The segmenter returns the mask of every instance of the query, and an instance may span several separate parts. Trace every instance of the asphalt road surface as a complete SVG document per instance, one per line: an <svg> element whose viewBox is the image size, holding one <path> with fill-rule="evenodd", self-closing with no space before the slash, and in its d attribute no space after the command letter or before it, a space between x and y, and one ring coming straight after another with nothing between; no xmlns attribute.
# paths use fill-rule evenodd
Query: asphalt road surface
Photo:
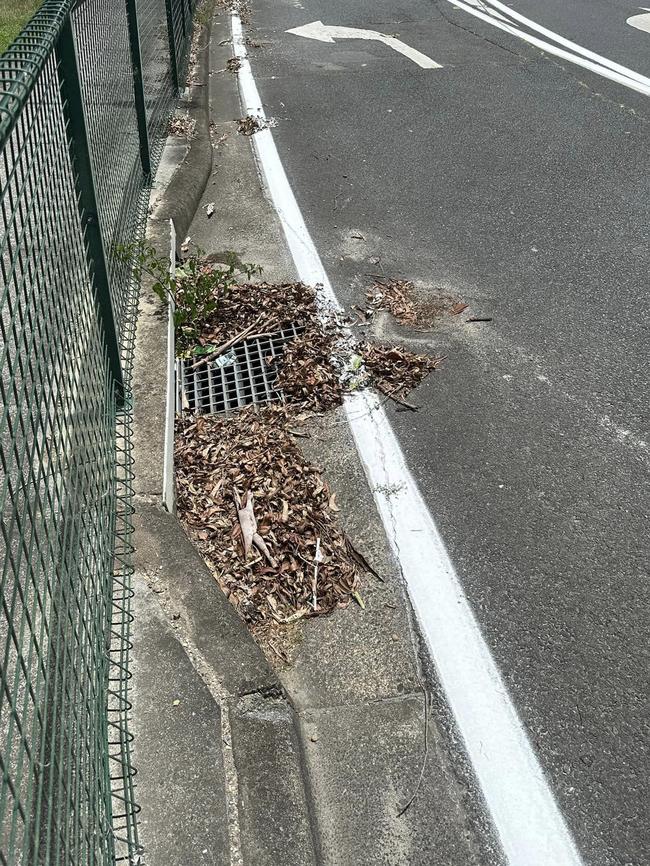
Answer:
<svg viewBox="0 0 650 866"><path fill-rule="evenodd" d="M263 47L251 50L251 61L267 114L277 119L274 138L303 214L339 298L347 306L362 300L374 272L413 280L426 297L446 295L469 303L471 313L492 321L470 324L463 315L436 321L427 334L387 324L387 335L449 356L442 370L429 377L415 396L423 408L416 414L391 411L392 424L460 577L462 584L584 861L595 864L650 864L649 650L650 301L648 224L650 102L646 94L545 50L444 0L257 0L249 35ZM516 0L510 7L541 25L643 75L650 76L650 33L625 22L644 11L628 0ZM285 31L314 21L389 33L442 65L426 70L381 42L351 39L320 43Z"/></svg>

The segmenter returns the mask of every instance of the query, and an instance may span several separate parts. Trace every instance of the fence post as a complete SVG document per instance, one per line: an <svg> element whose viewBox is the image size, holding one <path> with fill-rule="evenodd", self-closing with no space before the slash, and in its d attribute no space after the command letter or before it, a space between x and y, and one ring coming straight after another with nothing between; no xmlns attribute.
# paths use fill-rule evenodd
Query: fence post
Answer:
<svg viewBox="0 0 650 866"><path fill-rule="evenodd" d="M151 178L151 166L147 119L142 72L142 65L141 52L136 4L136 0L126 0L126 8L134 83L135 103L139 135L141 161L144 174L147 178Z"/></svg>
<svg viewBox="0 0 650 866"><path fill-rule="evenodd" d="M170 69L174 94L176 96L179 92L179 85L178 62L176 54L176 46L174 30L174 25L172 5L172 0L165 0L167 19L167 23L170 58Z"/></svg>
<svg viewBox="0 0 650 866"><path fill-rule="evenodd" d="M122 405L124 397L124 385L117 329L110 291L110 285L99 218L79 74L75 44L70 14L68 12L56 45L56 51L68 140L74 172L78 203L89 269L92 276L96 311L105 342L118 405Z"/></svg>

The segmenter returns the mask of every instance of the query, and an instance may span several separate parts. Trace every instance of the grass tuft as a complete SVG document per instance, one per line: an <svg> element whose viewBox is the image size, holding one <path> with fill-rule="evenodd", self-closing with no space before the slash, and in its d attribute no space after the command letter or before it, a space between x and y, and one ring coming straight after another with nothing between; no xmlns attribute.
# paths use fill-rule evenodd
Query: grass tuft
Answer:
<svg viewBox="0 0 650 866"><path fill-rule="evenodd" d="M41 0L0 0L0 53L4 52L20 32L41 4Z"/></svg>

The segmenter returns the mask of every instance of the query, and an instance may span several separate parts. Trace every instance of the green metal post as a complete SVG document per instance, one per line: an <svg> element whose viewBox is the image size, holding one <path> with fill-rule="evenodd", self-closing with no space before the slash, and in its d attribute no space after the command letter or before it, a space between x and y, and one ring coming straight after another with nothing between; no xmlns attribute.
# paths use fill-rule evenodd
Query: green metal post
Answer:
<svg viewBox="0 0 650 866"><path fill-rule="evenodd" d="M179 89L178 60L177 61L172 4L172 0L165 0L167 19L168 39L169 43L170 61L170 70L174 95L178 95Z"/></svg>
<svg viewBox="0 0 650 866"><path fill-rule="evenodd" d="M124 399L124 385L116 323L110 292L110 284L98 211L79 74L75 44L70 14L68 14L60 34L56 49L69 145L75 176L81 221L85 239L86 252L95 294L95 307L106 345L109 363L114 383L117 402L120 407Z"/></svg>
<svg viewBox="0 0 650 866"><path fill-rule="evenodd" d="M126 8L134 83L135 105L138 124L141 163L145 177L150 179L151 173L150 151L142 69L142 64L137 11L136 6L136 0L126 0Z"/></svg>

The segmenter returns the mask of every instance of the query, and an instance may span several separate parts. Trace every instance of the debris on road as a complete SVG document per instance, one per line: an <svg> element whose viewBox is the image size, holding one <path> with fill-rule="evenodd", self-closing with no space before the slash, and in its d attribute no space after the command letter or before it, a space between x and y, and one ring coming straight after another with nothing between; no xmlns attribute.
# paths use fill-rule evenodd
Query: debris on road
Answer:
<svg viewBox="0 0 650 866"><path fill-rule="evenodd" d="M240 69L242 65L242 60L238 57L232 57L228 59L226 64L226 68L229 72L233 73L237 73Z"/></svg>
<svg viewBox="0 0 650 866"><path fill-rule="evenodd" d="M417 324L417 315L414 303L410 297L414 287L412 282L398 279L384 279L377 277L372 287L367 291L366 296L372 309L387 310L401 324Z"/></svg>
<svg viewBox="0 0 650 866"><path fill-rule="evenodd" d="M245 330L253 323L257 323L259 332L273 332L294 325L305 328L316 321L318 316L315 290L299 282L272 284L264 282L215 286L215 312L203 322L200 334L200 344L221 344L232 338L236 334Z"/></svg>
<svg viewBox="0 0 650 866"><path fill-rule="evenodd" d="M419 354L402 349L397 346L383 346L366 342L359 345L358 350L363 359L365 368L369 371L373 385L385 395L403 402L406 395L418 385L428 373L438 368L445 358ZM409 409L413 406L405 403Z"/></svg>
<svg viewBox="0 0 650 866"><path fill-rule="evenodd" d="M188 140L192 139L195 135L196 121L190 117L189 112L182 114L175 114L170 120L168 130L168 134L186 138Z"/></svg>
<svg viewBox="0 0 650 866"><path fill-rule="evenodd" d="M286 345L281 356L266 362L277 369L277 387L281 390L286 402L314 411L325 411L341 404L344 392L373 386L399 403L430 372L440 365L442 358L412 353L397 346L381 346L368 342L356 345L348 329L348 322L336 311L319 309L316 290L300 282L275 284L262 282L228 286L218 291L214 313L207 319L201 330L196 354L201 354L195 365L203 365L231 347L238 340L294 327L301 332ZM206 346L219 347L205 354Z"/></svg>
<svg viewBox="0 0 650 866"><path fill-rule="evenodd" d="M238 120L238 133L248 136L252 135L261 129L265 128L265 124L263 120L253 115L248 115L239 119Z"/></svg>
<svg viewBox="0 0 650 866"><path fill-rule="evenodd" d="M341 379L342 361L335 361L339 349L336 336L314 322L286 346L278 363L278 374L277 385L287 402L300 404L301 408L319 412L325 411L341 404L343 397L343 385Z"/></svg>
<svg viewBox="0 0 650 866"><path fill-rule="evenodd" d="M220 132L221 125L218 126L214 121L210 121L209 128L209 134L211 145L214 150L218 150L220 146L226 142L228 138L228 132Z"/></svg>
<svg viewBox="0 0 650 866"><path fill-rule="evenodd" d="M366 294L368 305L367 310L355 309L361 313L366 321L373 316L375 312L380 310L389 312L399 324L426 329L430 327L435 319L444 315L456 316L468 309L469 304L447 295L422 296L418 294L412 281L370 274L375 281Z"/></svg>

